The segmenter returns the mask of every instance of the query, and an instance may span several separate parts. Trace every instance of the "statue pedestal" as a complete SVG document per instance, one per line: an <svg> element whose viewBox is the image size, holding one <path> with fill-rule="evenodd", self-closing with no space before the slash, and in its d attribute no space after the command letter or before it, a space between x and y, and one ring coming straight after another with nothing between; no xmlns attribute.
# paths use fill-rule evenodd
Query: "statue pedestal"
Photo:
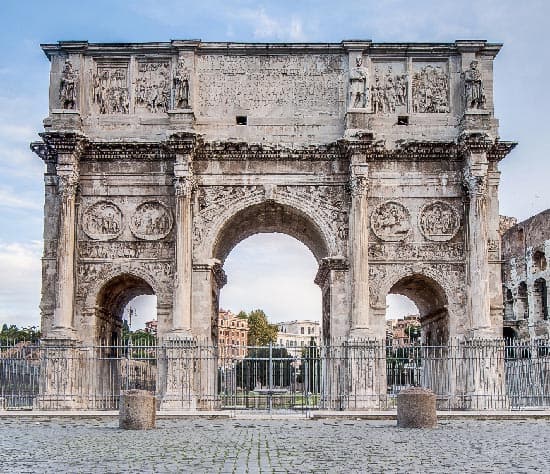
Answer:
<svg viewBox="0 0 550 474"><path fill-rule="evenodd" d="M67 109L53 109L50 113L49 117L45 118L43 122L44 128L47 131L65 131L80 130L82 127L82 122L79 110Z"/></svg>
<svg viewBox="0 0 550 474"><path fill-rule="evenodd" d="M195 117L192 109L188 108L189 109L178 109L168 110L167 112L169 119L169 128L172 130L182 131L183 130L192 130L193 128Z"/></svg>

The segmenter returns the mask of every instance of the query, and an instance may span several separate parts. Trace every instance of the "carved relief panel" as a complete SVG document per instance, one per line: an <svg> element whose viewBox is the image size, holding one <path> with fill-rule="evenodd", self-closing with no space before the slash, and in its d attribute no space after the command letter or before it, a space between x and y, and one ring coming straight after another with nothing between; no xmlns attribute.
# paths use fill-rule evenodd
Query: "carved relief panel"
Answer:
<svg viewBox="0 0 550 474"><path fill-rule="evenodd" d="M92 240L111 240L116 238L122 233L123 227L123 219L122 212L119 207L112 202L108 201L100 201L88 207L82 214L82 229Z"/></svg>
<svg viewBox="0 0 550 474"><path fill-rule="evenodd" d="M394 201L388 201L381 204L375 208L371 215L371 227L376 236L382 240L387 241L401 241L405 239L411 230L411 225L410 214L407 208L403 205Z"/></svg>
<svg viewBox="0 0 550 474"><path fill-rule="evenodd" d="M130 227L134 236L144 240L158 240L167 236L172 228L172 215L169 209L161 203L157 201L148 201L139 205L130 219Z"/></svg>
<svg viewBox="0 0 550 474"><path fill-rule="evenodd" d="M130 106L129 77L128 66L128 62L115 62L111 61L107 62L98 61L92 76L91 94L92 102L98 114L128 114Z"/></svg>
<svg viewBox="0 0 550 474"><path fill-rule="evenodd" d="M371 109L373 113L406 113L407 109L408 95L408 76L405 62L383 62L373 61L370 84L371 96Z"/></svg>
<svg viewBox="0 0 550 474"><path fill-rule="evenodd" d="M448 113L450 110L449 89L449 67L447 62L432 63L418 62L413 62L412 87L412 108L414 113Z"/></svg>
<svg viewBox="0 0 550 474"><path fill-rule="evenodd" d="M446 202L438 201L426 205L421 209L419 217L419 226L422 233L428 240L435 241L447 241L452 239L456 234L460 226L460 217L455 208Z"/></svg>
<svg viewBox="0 0 550 474"><path fill-rule="evenodd" d="M161 61L148 61L144 60L138 61L135 91L135 97L136 109L146 111L153 113L166 112L169 107L170 97L170 64L168 59Z"/></svg>

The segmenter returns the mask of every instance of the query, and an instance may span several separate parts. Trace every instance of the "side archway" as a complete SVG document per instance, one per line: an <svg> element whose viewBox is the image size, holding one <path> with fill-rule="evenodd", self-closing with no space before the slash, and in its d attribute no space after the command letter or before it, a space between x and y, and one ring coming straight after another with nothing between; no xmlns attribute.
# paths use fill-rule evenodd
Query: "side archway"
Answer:
<svg viewBox="0 0 550 474"><path fill-rule="evenodd" d="M130 273L122 273L108 280L99 290L97 294L95 310L96 318L96 339L108 343L112 343L120 338L122 332L123 318L123 313L126 306L131 300L138 296L145 295L154 295L156 294L152 286L143 278Z"/></svg>
<svg viewBox="0 0 550 474"><path fill-rule="evenodd" d="M423 343L427 345L443 345L448 343L449 339L449 326L448 299L445 291L441 285L431 277L418 273L414 273L401 278L391 285L387 294L396 294L405 296L414 302L419 311L421 326L421 335Z"/></svg>

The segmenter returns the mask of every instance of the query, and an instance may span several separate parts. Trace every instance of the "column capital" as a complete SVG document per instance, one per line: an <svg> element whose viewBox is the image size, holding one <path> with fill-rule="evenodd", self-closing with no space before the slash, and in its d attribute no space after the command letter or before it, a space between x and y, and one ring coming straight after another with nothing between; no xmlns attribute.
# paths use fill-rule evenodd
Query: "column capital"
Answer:
<svg viewBox="0 0 550 474"><path fill-rule="evenodd" d="M61 196L66 197L73 197L76 193L78 187L79 181L79 175L77 171L73 169L68 170L59 170L57 177L58 192Z"/></svg>
<svg viewBox="0 0 550 474"><path fill-rule="evenodd" d="M466 167L463 171L463 184L470 198L475 197L482 197L486 195L487 189L487 173L482 170L477 169L477 170L470 167Z"/></svg>
<svg viewBox="0 0 550 474"><path fill-rule="evenodd" d="M367 195L369 190L369 168L368 164L364 163L350 164L350 190L353 197L362 197Z"/></svg>
<svg viewBox="0 0 550 474"><path fill-rule="evenodd" d="M197 187L197 183L195 178L192 174L185 176L175 176L173 181L175 190L175 195L181 197L190 197Z"/></svg>

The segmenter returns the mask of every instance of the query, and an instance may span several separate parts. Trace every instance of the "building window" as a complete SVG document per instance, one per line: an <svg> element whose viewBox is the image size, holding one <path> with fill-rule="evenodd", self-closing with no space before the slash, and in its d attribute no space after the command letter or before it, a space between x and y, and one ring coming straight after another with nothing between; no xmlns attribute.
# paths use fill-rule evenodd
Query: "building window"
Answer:
<svg viewBox="0 0 550 474"><path fill-rule="evenodd" d="M302 331L300 331L303 336L304 332L305 334L304 327L301 327L300 330Z"/></svg>

